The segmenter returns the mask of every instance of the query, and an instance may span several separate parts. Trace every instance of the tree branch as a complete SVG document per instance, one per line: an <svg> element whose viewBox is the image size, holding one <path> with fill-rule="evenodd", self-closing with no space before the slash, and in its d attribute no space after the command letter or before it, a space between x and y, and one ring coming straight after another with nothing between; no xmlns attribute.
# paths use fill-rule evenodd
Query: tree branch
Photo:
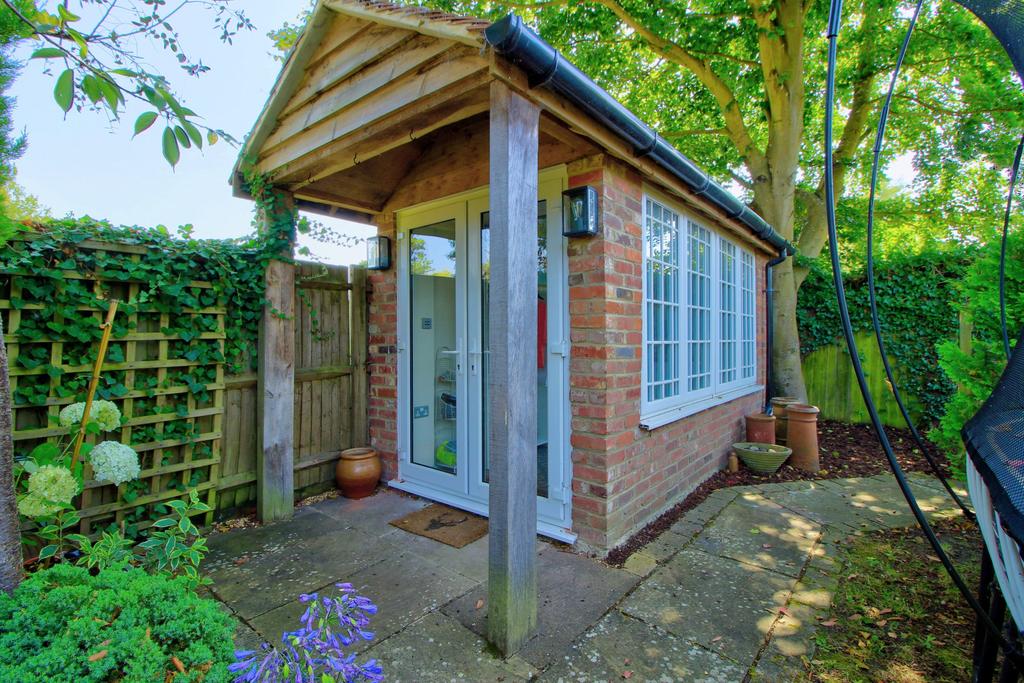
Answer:
<svg viewBox="0 0 1024 683"><path fill-rule="evenodd" d="M705 60L701 59L674 41L658 35L626 10L617 0L594 0L599 4L612 11L618 19L631 29L655 51L694 74L715 99L725 122L725 128L731 141L737 149L752 175L757 176L766 174L765 156L754 141L745 123L737 100L729 85L717 74Z"/></svg>

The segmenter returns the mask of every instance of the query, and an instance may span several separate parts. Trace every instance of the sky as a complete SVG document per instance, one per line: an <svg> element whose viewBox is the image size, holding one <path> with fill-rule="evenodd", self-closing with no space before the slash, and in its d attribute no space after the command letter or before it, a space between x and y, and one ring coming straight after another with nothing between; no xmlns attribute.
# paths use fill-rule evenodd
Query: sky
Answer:
<svg viewBox="0 0 1024 683"><path fill-rule="evenodd" d="M232 197L228 180L239 149L222 141L200 152L185 149L175 170L161 156L159 124L132 140L132 123L146 109L134 102L113 127L103 113L72 111L66 118L53 99L54 78L42 72L42 60L28 61L10 91L15 98L14 127L27 133L28 149L17 165L17 182L59 218L71 214L107 219L116 224L175 227L191 223L198 238L236 237L251 233L252 201ZM296 18L308 0L240 0L233 5L244 10L257 29L237 35L232 46L223 45L212 25L212 14L196 9L176 17L172 23L191 57L199 56L212 70L195 79L172 63L159 46L138 46L145 58L171 80L185 105L197 112L210 127L222 129L240 140L251 130L282 65L274 58L268 32ZM342 265L365 259L365 245L346 248L300 240L321 260ZM373 227L315 217L340 232L364 237L373 234ZM35 47L26 44L15 54L24 61ZM91 15L82 10L83 25Z"/></svg>

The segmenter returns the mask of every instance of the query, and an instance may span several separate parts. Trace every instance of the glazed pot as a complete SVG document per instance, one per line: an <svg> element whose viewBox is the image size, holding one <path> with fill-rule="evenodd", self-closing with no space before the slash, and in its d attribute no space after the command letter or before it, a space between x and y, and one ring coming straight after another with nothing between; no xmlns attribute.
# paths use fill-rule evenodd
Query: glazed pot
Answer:
<svg viewBox="0 0 1024 683"><path fill-rule="evenodd" d="M774 444L741 442L733 445L733 449L746 466L758 473L769 474L776 472L791 454L792 450L787 447Z"/></svg>
<svg viewBox="0 0 1024 683"><path fill-rule="evenodd" d="M793 466L807 471L817 473L820 469L820 463L818 442L817 423L819 411L817 407L805 404L793 403L786 407L788 426L788 440L787 444L793 451L791 462Z"/></svg>
<svg viewBox="0 0 1024 683"><path fill-rule="evenodd" d="M747 442L775 444L776 440L775 436L776 418L774 415L767 415L763 413L755 413L746 416L746 438Z"/></svg>
<svg viewBox="0 0 1024 683"><path fill-rule="evenodd" d="M787 406L792 404L799 403L799 399L792 397L772 397L771 402L774 417L776 417L775 430L775 443L786 445L788 435Z"/></svg>
<svg viewBox="0 0 1024 683"><path fill-rule="evenodd" d="M382 469L379 457L375 449L363 447L343 450L336 467L336 482L345 497L355 499L367 497L374 492L381 476Z"/></svg>

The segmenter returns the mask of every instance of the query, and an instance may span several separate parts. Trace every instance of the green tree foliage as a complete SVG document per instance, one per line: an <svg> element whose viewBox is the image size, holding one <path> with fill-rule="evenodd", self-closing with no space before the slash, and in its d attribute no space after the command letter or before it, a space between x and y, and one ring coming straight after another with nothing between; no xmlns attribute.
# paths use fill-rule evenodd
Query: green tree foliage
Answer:
<svg viewBox="0 0 1024 683"><path fill-rule="evenodd" d="M955 468L962 471L964 458L960 431L964 423L974 415L989 396L1007 364L1001 334L998 280L1000 242L994 241L984 247L979 258L972 263L959 287L957 307L973 325L972 349L966 354L955 341L948 341L938 346L939 366L958 388L947 404L939 425L927 435L951 458ZM1024 232L1018 230L1010 233L1006 264L1007 322L1012 348L1024 324Z"/></svg>
<svg viewBox="0 0 1024 683"><path fill-rule="evenodd" d="M171 23L190 10L206 10L212 14L214 28L224 43L230 43L239 31L251 30L253 26L244 13L231 7L230 0L184 0L170 6L151 0L130 0L110 3L80 0L78 9L71 11L69 2L41 0L0 0L4 21L11 23L22 37L32 38L36 47L30 58L42 62L44 72L54 77L54 101L64 112L92 110L105 113L115 121L128 111L128 101L133 100L146 108L133 122L133 135L140 135L160 121L164 124L160 144L163 156L174 167L180 159L182 149L201 148L222 138L235 142L227 133L204 124L201 117L182 103L169 78L148 66L147 55L161 49L171 53L184 73L194 77L209 71L209 67L186 51L186 45Z"/></svg>
<svg viewBox="0 0 1024 683"><path fill-rule="evenodd" d="M227 667L233 660L232 621L213 600L198 598L185 579L150 575L141 569L119 568L104 570L93 576L88 569L64 564L32 574L11 596L0 593L0 681L51 681L62 680L87 682L128 681L167 681L216 683L232 680ZM185 671L179 673L175 659Z"/></svg>

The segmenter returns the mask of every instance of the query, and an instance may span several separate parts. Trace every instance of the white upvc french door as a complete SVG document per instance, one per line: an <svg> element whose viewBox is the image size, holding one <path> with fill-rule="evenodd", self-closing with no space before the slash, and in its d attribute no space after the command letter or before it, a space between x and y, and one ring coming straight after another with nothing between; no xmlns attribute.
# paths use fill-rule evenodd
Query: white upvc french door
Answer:
<svg viewBox="0 0 1024 683"><path fill-rule="evenodd" d="M486 515L489 473L487 395L489 364L488 329L490 237L487 191L482 190L398 214L399 314L399 478L391 485ZM571 542L571 473L569 460L567 255L562 230L561 194L565 180L564 168L542 172L539 190L537 244L538 266L537 454L538 470L538 531Z"/></svg>

